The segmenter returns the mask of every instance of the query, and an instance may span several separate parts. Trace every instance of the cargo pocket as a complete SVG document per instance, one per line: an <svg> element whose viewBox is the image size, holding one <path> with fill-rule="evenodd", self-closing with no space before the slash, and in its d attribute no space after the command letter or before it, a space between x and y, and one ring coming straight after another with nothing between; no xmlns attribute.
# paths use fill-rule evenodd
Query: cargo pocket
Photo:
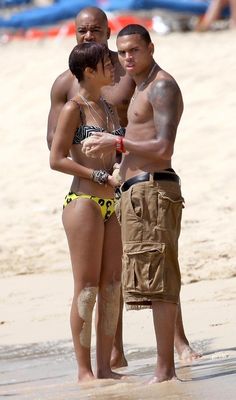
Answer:
<svg viewBox="0 0 236 400"><path fill-rule="evenodd" d="M173 230L178 229L180 222L182 214L182 208L184 208L184 199L180 193L168 192L158 192L158 209L157 226L162 229L168 229Z"/></svg>
<svg viewBox="0 0 236 400"><path fill-rule="evenodd" d="M129 200L128 198L129 204L129 208L128 212L132 215L133 214L134 219L136 219L138 221L142 221L143 213L143 202L145 198L145 192L144 188L139 185L136 185L132 186L129 192Z"/></svg>
<svg viewBox="0 0 236 400"><path fill-rule="evenodd" d="M165 243L160 243L156 244L149 244L145 246L142 243L142 248L138 249L125 249L122 262L123 263L122 276L123 286L124 290L130 293L137 293L145 295L163 293L164 289L164 269L165 247Z"/></svg>

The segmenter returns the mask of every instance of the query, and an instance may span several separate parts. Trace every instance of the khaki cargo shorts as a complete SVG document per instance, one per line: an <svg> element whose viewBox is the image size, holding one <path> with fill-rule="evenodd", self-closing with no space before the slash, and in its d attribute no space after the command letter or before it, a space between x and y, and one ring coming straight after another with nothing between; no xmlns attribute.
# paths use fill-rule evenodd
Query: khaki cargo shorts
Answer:
<svg viewBox="0 0 236 400"><path fill-rule="evenodd" d="M178 258L178 239L180 232L182 209L184 205L184 200L181 194L181 189L179 183L165 180L166 181L146 181L132 185L127 191L122 192L121 199L116 206L117 217L121 224L123 249L122 266L122 278L123 294L127 309L151 308L152 301L163 301L167 302L178 303L181 284L181 279Z"/></svg>

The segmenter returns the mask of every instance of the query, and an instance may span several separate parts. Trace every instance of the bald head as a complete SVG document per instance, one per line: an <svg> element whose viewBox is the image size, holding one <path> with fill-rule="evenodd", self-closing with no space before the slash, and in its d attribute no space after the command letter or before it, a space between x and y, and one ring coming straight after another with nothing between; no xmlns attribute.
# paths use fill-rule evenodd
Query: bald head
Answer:
<svg viewBox="0 0 236 400"><path fill-rule="evenodd" d="M110 29L108 26L108 22L106 14L100 9L96 7L86 7L81 10L76 17L75 21L76 29L76 35L77 43L89 42L94 41L98 43L107 45L107 41L110 36Z"/></svg>
<svg viewBox="0 0 236 400"><path fill-rule="evenodd" d="M77 15L75 21L77 25L77 20L80 19L81 16L87 16L88 18L93 17L99 19L103 24L108 26L108 22L107 17L104 11L101 9L97 7L85 7L87 8L83 8Z"/></svg>

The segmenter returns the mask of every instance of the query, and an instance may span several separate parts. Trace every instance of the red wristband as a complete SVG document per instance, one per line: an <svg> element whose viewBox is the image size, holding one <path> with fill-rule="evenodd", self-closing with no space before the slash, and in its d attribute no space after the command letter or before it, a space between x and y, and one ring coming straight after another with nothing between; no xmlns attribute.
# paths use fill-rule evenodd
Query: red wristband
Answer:
<svg viewBox="0 0 236 400"><path fill-rule="evenodd" d="M125 153L126 151L124 146L123 137L117 137L116 140L116 150L121 153Z"/></svg>

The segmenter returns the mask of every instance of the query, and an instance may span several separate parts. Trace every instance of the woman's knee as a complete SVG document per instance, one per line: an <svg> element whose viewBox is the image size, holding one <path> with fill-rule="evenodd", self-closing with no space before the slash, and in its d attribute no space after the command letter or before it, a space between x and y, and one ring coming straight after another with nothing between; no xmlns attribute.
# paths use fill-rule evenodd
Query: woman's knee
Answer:
<svg viewBox="0 0 236 400"><path fill-rule="evenodd" d="M83 320L83 323L82 328L80 334L80 342L83 347L89 348L91 344L91 334L92 316L98 290L98 287L97 287L89 286L91 287L86 287L82 289L80 293L78 295L76 303L77 305L77 309L79 317Z"/></svg>
<svg viewBox="0 0 236 400"><path fill-rule="evenodd" d="M109 294L115 293L115 296L117 296L117 293L120 292L121 286L121 281L116 279L111 279L104 282L100 282L99 289L99 294L103 295L104 294L106 298L106 295L111 295Z"/></svg>

